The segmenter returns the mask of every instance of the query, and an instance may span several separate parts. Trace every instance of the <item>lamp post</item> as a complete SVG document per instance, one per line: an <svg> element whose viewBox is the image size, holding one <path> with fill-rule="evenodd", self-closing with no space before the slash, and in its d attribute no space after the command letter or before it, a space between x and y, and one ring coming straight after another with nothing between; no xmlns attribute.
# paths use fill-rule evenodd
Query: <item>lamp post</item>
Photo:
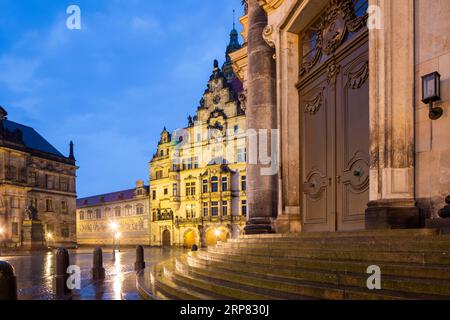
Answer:
<svg viewBox="0 0 450 320"><path fill-rule="evenodd" d="M53 239L53 234L49 232L49 233L46 234L47 246L50 247L50 245Z"/></svg>
<svg viewBox="0 0 450 320"><path fill-rule="evenodd" d="M113 244L112 259L113 263L115 260L115 255L116 237L117 231L119 226L118 226L117 222L111 222L110 227L111 230L113 235Z"/></svg>
<svg viewBox="0 0 450 320"><path fill-rule="evenodd" d="M119 254L120 252L120 240L122 236L122 233L121 232L117 232L115 235L115 238L118 249Z"/></svg>

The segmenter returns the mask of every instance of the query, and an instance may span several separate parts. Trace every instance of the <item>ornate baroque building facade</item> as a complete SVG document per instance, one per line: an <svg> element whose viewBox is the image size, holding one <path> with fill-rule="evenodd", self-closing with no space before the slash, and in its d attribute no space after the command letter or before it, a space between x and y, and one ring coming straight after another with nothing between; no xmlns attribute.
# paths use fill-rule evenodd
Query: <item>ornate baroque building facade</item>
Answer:
<svg viewBox="0 0 450 320"><path fill-rule="evenodd" d="M151 228L151 244L155 246L177 246L189 248L194 244L205 246L213 245L219 240L224 240L229 237L235 237L242 233L245 225L247 207L246 188L246 130L244 102L239 100L242 89L242 83L236 77L232 68L229 54L241 48L237 32L233 27L226 53L226 60L221 70L217 61L215 61L213 71L195 116L189 118L188 126L171 134L165 129L162 133L157 152L150 163L150 207L152 219Z"/></svg>
<svg viewBox="0 0 450 320"><path fill-rule="evenodd" d="M75 245L76 241L76 167L72 143L69 157L64 156L32 128L14 122L7 119L7 112L0 106L0 226L4 231L2 242L9 247L20 247L23 242L23 223L26 218L27 210L37 211L37 218L42 222L48 245L63 245L69 247Z"/></svg>
<svg viewBox="0 0 450 320"><path fill-rule="evenodd" d="M149 194L149 187L145 185L143 181L139 180L136 185L137 188L107 194L78 199L77 202L77 240L79 245L149 245L150 233Z"/></svg>
<svg viewBox="0 0 450 320"><path fill-rule="evenodd" d="M446 225L437 215L450 191L450 119L448 115L450 99L449 75L450 65L450 5L449 1L401 0L246 0L246 14L241 19L246 46L232 53L233 67L247 90L247 128L279 129L281 137L279 174L271 180L256 173L263 165L249 165L247 169L249 219L248 232L283 232L342 231L372 229L390 229ZM422 84L422 77L434 72L440 73L440 95L432 108L442 108L443 115L439 118L422 99L431 87Z"/></svg>

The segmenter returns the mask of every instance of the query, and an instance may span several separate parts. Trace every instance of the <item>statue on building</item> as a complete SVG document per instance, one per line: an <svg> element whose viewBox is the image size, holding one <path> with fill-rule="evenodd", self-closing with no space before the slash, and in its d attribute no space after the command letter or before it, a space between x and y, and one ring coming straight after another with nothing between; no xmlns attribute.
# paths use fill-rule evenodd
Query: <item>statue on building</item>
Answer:
<svg viewBox="0 0 450 320"><path fill-rule="evenodd" d="M26 214L26 220L34 221L38 220L38 212L37 210L33 205L29 205L26 210L25 212Z"/></svg>

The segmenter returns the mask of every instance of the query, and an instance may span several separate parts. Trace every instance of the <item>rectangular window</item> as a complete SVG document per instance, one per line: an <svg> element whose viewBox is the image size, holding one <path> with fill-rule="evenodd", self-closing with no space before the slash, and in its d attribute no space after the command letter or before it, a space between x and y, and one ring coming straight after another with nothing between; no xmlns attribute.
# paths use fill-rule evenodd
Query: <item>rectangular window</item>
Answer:
<svg viewBox="0 0 450 320"><path fill-rule="evenodd" d="M46 199L46 212L53 212L53 203L51 199Z"/></svg>
<svg viewBox="0 0 450 320"><path fill-rule="evenodd" d="M67 227L62 227L61 230L61 236L64 238L69 238L69 228Z"/></svg>
<svg viewBox="0 0 450 320"><path fill-rule="evenodd" d="M102 218L102 214L100 209L96 209L98 210L95 210L95 215L97 220L103 219Z"/></svg>
<svg viewBox="0 0 450 320"><path fill-rule="evenodd" d="M219 202L217 202L213 201L212 203L211 201L211 214L213 217L217 217L219 214Z"/></svg>
<svg viewBox="0 0 450 320"><path fill-rule="evenodd" d="M205 194L206 193L208 193L208 180L204 179L206 180L203 180L203 188L202 192Z"/></svg>
<svg viewBox="0 0 450 320"><path fill-rule="evenodd" d="M17 180L17 168L14 166L9 166L7 167L7 171L6 173L7 179L12 180Z"/></svg>
<svg viewBox="0 0 450 320"><path fill-rule="evenodd" d="M61 213L64 214L68 214L68 205L66 201L62 201L61 204Z"/></svg>
<svg viewBox="0 0 450 320"><path fill-rule="evenodd" d="M16 222L12 223L12 235L14 236L18 236L19 234L18 224L19 223Z"/></svg>
<svg viewBox="0 0 450 320"><path fill-rule="evenodd" d="M242 191L246 191L246 176L242 176L241 179L241 189Z"/></svg>
<svg viewBox="0 0 450 320"><path fill-rule="evenodd" d="M189 219L194 219L196 215L196 206L194 205L187 205L186 208L186 218Z"/></svg>
<svg viewBox="0 0 450 320"><path fill-rule="evenodd" d="M227 192L228 190L228 178L226 177L222 177L222 192Z"/></svg>
<svg viewBox="0 0 450 320"><path fill-rule="evenodd" d="M79 218L80 220L84 220L85 219L85 215L83 211L81 213L80 211Z"/></svg>
<svg viewBox="0 0 450 320"><path fill-rule="evenodd" d="M156 171L156 180L158 180L162 179L163 175L163 171Z"/></svg>
<svg viewBox="0 0 450 320"><path fill-rule="evenodd" d="M144 213L144 206L140 205L139 204L136 208L136 214L139 215L143 215Z"/></svg>
<svg viewBox="0 0 450 320"><path fill-rule="evenodd" d="M67 178L61 177L60 180L60 190L66 192L68 191L68 187Z"/></svg>
<svg viewBox="0 0 450 320"><path fill-rule="evenodd" d="M199 157L194 157L194 168L197 169L199 168Z"/></svg>
<svg viewBox="0 0 450 320"><path fill-rule="evenodd" d="M116 207L115 210L115 217L121 217L121 208L120 207Z"/></svg>
<svg viewBox="0 0 450 320"><path fill-rule="evenodd" d="M196 192L196 189L195 182L190 182L192 183L186 183L186 196L195 196Z"/></svg>
<svg viewBox="0 0 450 320"><path fill-rule="evenodd" d="M204 217L208 217L209 215L209 209L208 204L209 203L205 202L203 204L203 215Z"/></svg>
<svg viewBox="0 0 450 320"><path fill-rule="evenodd" d="M211 177L211 192L214 193L215 193L219 191L218 188L218 179L217 177L213 177L212 179Z"/></svg>
<svg viewBox="0 0 450 320"><path fill-rule="evenodd" d="M49 189L54 189L54 177L50 175L46 175L46 188Z"/></svg>
<svg viewBox="0 0 450 320"><path fill-rule="evenodd" d="M186 159L183 159L182 162L182 169L183 171L187 169L187 163Z"/></svg>
<svg viewBox="0 0 450 320"><path fill-rule="evenodd" d="M247 202L246 200L242 200L241 207L242 216L246 216L247 214Z"/></svg>
<svg viewBox="0 0 450 320"><path fill-rule="evenodd" d="M36 172L30 172L29 177L29 184L33 187L38 187L38 173Z"/></svg>
<svg viewBox="0 0 450 320"><path fill-rule="evenodd" d="M173 185L173 195L174 197L178 197L178 185L179 184L175 183Z"/></svg>
<svg viewBox="0 0 450 320"><path fill-rule="evenodd" d="M156 200L156 196L157 198L156 194L157 196L156 191L157 190L153 190L152 193L152 200Z"/></svg>
<svg viewBox="0 0 450 320"><path fill-rule="evenodd" d="M222 216L228 216L228 203L227 201L223 201L222 204Z"/></svg>
<svg viewBox="0 0 450 320"><path fill-rule="evenodd" d="M188 160L188 170L192 170L193 166L193 160L194 159L190 158Z"/></svg>
<svg viewBox="0 0 450 320"><path fill-rule="evenodd" d="M167 196L168 194L169 193L167 188L165 188L164 191L164 195Z"/></svg>

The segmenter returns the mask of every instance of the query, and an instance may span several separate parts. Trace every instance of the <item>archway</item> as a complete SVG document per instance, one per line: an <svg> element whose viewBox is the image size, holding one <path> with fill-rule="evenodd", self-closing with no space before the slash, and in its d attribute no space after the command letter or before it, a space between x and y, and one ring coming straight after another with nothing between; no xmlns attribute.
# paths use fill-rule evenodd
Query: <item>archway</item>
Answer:
<svg viewBox="0 0 450 320"><path fill-rule="evenodd" d="M164 230L162 236L162 246L163 248L170 247L171 245L171 235L169 230Z"/></svg>
<svg viewBox="0 0 450 320"><path fill-rule="evenodd" d="M220 228L212 228L207 231L206 234L205 238L206 246L214 246L216 245L218 241L226 242L229 237L229 233L227 229L223 227L218 227Z"/></svg>
<svg viewBox="0 0 450 320"><path fill-rule="evenodd" d="M189 230L185 232L184 237L184 248L188 249L192 248L193 245L196 244L196 235L194 230Z"/></svg>

